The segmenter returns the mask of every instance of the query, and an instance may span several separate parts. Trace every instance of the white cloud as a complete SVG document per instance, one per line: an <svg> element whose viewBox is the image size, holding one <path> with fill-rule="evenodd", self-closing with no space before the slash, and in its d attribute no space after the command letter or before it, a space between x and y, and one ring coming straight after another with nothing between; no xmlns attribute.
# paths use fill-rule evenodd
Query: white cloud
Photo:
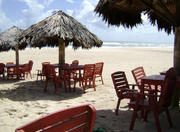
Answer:
<svg viewBox="0 0 180 132"><path fill-rule="evenodd" d="M74 0L65 0L70 3L74 3Z"/></svg>
<svg viewBox="0 0 180 132"><path fill-rule="evenodd" d="M53 10L51 10L45 11L45 8L52 2L54 1L52 0L47 0L41 1L41 3L37 0L20 0L20 1L25 3L25 4L29 7L23 10L22 11L22 12L24 16L24 18L18 21L20 23L25 26L23 27L26 28L32 24L36 23L41 20L50 15L51 15Z"/></svg>
<svg viewBox="0 0 180 132"><path fill-rule="evenodd" d="M82 9L81 9L76 17L79 19L81 19L86 16L89 14L87 13L93 13L94 7L88 0L84 0L82 3Z"/></svg>
<svg viewBox="0 0 180 132"><path fill-rule="evenodd" d="M44 4L47 8L53 1L54 3L54 0L44 0Z"/></svg>

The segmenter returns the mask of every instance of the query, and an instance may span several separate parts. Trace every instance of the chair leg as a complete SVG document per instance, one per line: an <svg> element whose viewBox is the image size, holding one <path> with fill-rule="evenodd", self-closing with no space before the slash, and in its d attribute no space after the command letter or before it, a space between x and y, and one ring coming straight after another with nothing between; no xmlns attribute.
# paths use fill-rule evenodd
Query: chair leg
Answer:
<svg viewBox="0 0 180 132"><path fill-rule="evenodd" d="M173 125L172 122L169 111L167 108L166 111L165 110L169 124L169 125L172 129Z"/></svg>
<svg viewBox="0 0 180 132"><path fill-rule="evenodd" d="M36 81L38 81L38 74L37 77Z"/></svg>
<svg viewBox="0 0 180 132"><path fill-rule="evenodd" d="M153 110L155 120L156 124L156 125L158 132L161 132L161 128L160 125L158 114L156 110Z"/></svg>
<svg viewBox="0 0 180 132"><path fill-rule="evenodd" d="M101 76L101 80L103 85L104 85L104 83L102 75Z"/></svg>
<svg viewBox="0 0 180 132"><path fill-rule="evenodd" d="M135 107L133 113L131 120L131 122L129 130L132 131L134 127L135 121L137 117L137 107Z"/></svg>
<svg viewBox="0 0 180 132"><path fill-rule="evenodd" d="M117 116L118 114L118 112L121 100L119 97L118 100L115 113L116 113Z"/></svg>
<svg viewBox="0 0 180 132"><path fill-rule="evenodd" d="M94 91L96 91L95 79L94 78L93 83Z"/></svg>
<svg viewBox="0 0 180 132"><path fill-rule="evenodd" d="M73 92L75 92L75 84L76 86L75 82L76 83L74 79L74 83Z"/></svg>
<svg viewBox="0 0 180 132"><path fill-rule="evenodd" d="M85 91L87 84L87 80L85 80L85 86L83 81L82 81L83 93L85 93Z"/></svg>
<svg viewBox="0 0 180 132"><path fill-rule="evenodd" d="M68 81L69 91L71 91L71 80L69 78Z"/></svg>
<svg viewBox="0 0 180 132"><path fill-rule="evenodd" d="M47 92L47 89L48 81L46 81L45 84L44 92Z"/></svg>
<svg viewBox="0 0 180 132"><path fill-rule="evenodd" d="M29 73L31 80L32 78L31 72L30 71Z"/></svg>
<svg viewBox="0 0 180 132"><path fill-rule="evenodd" d="M54 93L56 94L57 92L58 87L58 85L59 87L58 82L54 82L55 89Z"/></svg>
<svg viewBox="0 0 180 132"><path fill-rule="evenodd" d="M67 91L67 89L66 80L64 80L64 87L66 93Z"/></svg>
<svg viewBox="0 0 180 132"><path fill-rule="evenodd" d="M145 122L146 120L147 122L148 116L149 111L145 111L145 113L144 118L142 114L141 117L143 117Z"/></svg>

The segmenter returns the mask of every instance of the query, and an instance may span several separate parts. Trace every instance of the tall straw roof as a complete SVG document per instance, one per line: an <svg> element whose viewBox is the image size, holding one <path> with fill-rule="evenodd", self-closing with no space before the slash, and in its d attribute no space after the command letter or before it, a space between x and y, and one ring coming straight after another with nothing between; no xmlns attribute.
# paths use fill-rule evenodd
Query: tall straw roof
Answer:
<svg viewBox="0 0 180 132"><path fill-rule="evenodd" d="M61 11L55 11L52 16L50 16L39 22L38 23L31 26L25 30L19 38L21 45L26 46L28 45L26 44L30 44L31 47L39 47L39 48L47 46L52 46L50 47L58 46L58 41L59 39L63 39L66 43L66 45L67 47L71 41L73 48L75 48L75 49L79 47L86 48L90 48L94 46L98 47L102 46L102 41L99 39L98 39L96 35L92 33L84 26L72 17L68 15Z"/></svg>
<svg viewBox="0 0 180 132"><path fill-rule="evenodd" d="M177 0L100 0L95 9L95 12L99 14L99 16L102 16L103 20L109 24L118 26L122 25L125 27L133 27L138 25L136 24L140 24L142 23L141 14L143 13L148 15L148 17L153 25L157 23L159 31L161 29L165 29L166 32L169 33L174 30L174 27L178 24L176 20L179 16L176 13L176 6Z"/></svg>
<svg viewBox="0 0 180 132"><path fill-rule="evenodd" d="M11 49L15 49L13 48L19 43L16 41L16 37L20 34L21 34L23 30L15 26L14 26L10 28L1 33L0 34L0 51L7 51Z"/></svg>

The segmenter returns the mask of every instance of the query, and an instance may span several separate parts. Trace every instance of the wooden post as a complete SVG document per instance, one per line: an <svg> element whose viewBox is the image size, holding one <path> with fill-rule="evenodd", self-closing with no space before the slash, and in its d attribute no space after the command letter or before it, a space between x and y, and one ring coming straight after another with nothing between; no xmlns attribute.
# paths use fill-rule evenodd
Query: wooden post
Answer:
<svg viewBox="0 0 180 132"><path fill-rule="evenodd" d="M59 39L59 43L58 41L59 45L59 75L62 75L62 67L64 66L65 60L65 43L63 39Z"/></svg>
<svg viewBox="0 0 180 132"><path fill-rule="evenodd" d="M15 51L16 61L16 65L19 65L19 52L18 45L15 46Z"/></svg>
<svg viewBox="0 0 180 132"><path fill-rule="evenodd" d="M180 25L179 27L175 27L175 39L174 43L175 41L174 50L174 65L178 78L180 75ZM175 107L179 107L180 95L179 96L180 92L180 88L178 86L177 88L176 86L175 91L173 95L173 102L172 106Z"/></svg>

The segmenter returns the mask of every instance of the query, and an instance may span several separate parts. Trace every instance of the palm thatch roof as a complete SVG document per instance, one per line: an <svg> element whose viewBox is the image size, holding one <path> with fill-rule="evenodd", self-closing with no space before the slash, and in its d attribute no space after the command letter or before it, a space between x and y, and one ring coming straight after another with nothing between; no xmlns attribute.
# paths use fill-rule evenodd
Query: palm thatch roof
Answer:
<svg viewBox="0 0 180 132"><path fill-rule="evenodd" d="M15 49L15 46L18 45L18 42L15 40L18 35L22 33L23 30L15 26L14 26L10 28L1 33L0 34L0 51L7 51L11 49Z"/></svg>
<svg viewBox="0 0 180 132"><path fill-rule="evenodd" d="M75 49L79 47L86 48L90 48L94 46L97 47L101 47L103 42L99 39L98 39L96 35L92 33L84 26L72 17L68 15L61 11L55 11L52 16L50 16L39 22L38 23L31 26L25 30L19 38L19 40L21 44L21 46L26 47L28 43L31 47L39 47L39 48L47 46L52 46L50 47L58 46L58 42L61 38L66 44L67 47L71 41L73 48L75 48Z"/></svg>
<svg viewBox="0 0 180 132"><path fill-rule="evenodd" d="M95 9L95 12L99 14L99 16L102 16L104 21L111 25L115 25L118 26L122 25L125 27L133 27L138 25L136 24L140 24L142 23L141 14L143 13L148 15L148 17L153 25L157 24L159 30L164 29L167 33L171 33L171 31L174 31L175 26L180 23L176 21L179 20L179 15L177 15L177 11L176 8L178 9L176 6L177 0L100 0Z"/></svg>

